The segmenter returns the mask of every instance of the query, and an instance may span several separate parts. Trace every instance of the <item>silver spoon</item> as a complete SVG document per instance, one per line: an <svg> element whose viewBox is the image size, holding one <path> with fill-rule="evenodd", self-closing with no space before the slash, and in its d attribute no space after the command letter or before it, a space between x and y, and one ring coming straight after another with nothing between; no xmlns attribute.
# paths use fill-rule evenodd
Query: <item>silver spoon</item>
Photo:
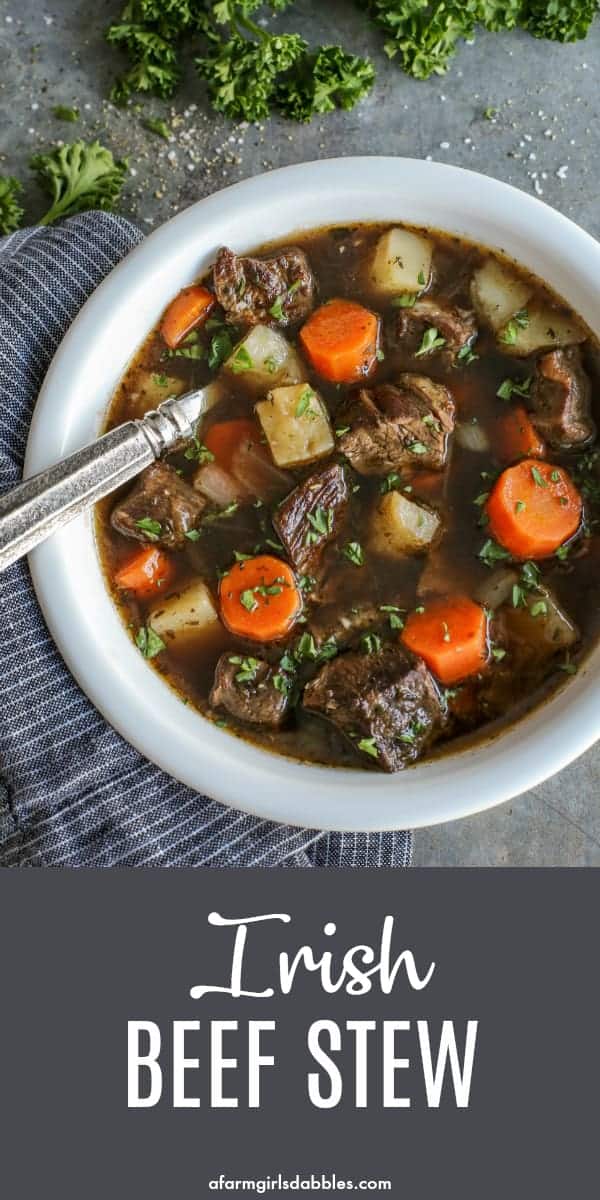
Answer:
<svg viewBox="0 0 600 1200"><path fill-rule="evenodd" d="M168 400L142 418L124 423L62 461L23 482L0 498L0 572L98 501L131 479L161 456L194 436L195 428L208 406L205 389L199 389Z"/></svg>

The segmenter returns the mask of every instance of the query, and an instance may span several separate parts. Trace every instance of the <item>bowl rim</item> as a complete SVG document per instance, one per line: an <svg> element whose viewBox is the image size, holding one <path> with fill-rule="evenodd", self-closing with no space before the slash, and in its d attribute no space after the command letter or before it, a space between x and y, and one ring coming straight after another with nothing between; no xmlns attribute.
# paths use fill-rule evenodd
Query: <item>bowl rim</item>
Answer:
<svg viewBox="0 0 600 1200"><path fill-rule="evenodd" d="M497 736L394 775L298 763L231 736L184 704L139 655L120 620L100 573L91 515L87 513L29 555L34 587L50 632L75 679L109 723L152 762L191 788L256 817L316 829L370 832L427 826L481 812L537 785L585 751L600 734L600 708L597 704L600 647L591 653L582 670L552 698ZM509 253L540 276L533 263L545 256L549 265L542 277L563 296L599 335L600 245L572 221L537 199L493 178L453 166L418 159L362 156L320 160L281 168L237 183L196 202L154 231L105 278L80 311L55 354L36 403L28 439L24 475L35 474L97 434L115 384L144 338L132 335L129 350L118 369L107 361L107 352L123 335L122 322L141 327L149 312L158 316L171 294L196 276L223 240L243 249L274 238L243 236L244 221L261 228L268 213L284 223L283 237L314 226L357 221L360 202L372 207L362 222L385 220L427 225L470 236L465 226L472 220L494 237L472 237L495 250ZM298 213L328 212L334 202L342 215L298 222ZM84 566L81 586L75 583L72 562L80 556ZM407 213L417 211L439 213L440 219L418 221ZM167 263L177 274L169 293L166 283ZM186 278L184 258L188 252L190 265ZM217 233L227 226L229 239ZM103 636L97 637L99 614Z"/></svg>

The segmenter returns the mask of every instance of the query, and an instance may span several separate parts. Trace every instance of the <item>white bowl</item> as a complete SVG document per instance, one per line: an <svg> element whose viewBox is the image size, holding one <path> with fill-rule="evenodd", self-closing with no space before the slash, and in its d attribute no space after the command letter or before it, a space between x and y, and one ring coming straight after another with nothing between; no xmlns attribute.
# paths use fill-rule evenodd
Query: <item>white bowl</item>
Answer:
<svg viewBox="0 0 600 1200"><path fill-rule="evenodd" d="M108 721L153 762L192 788L264 818L316 828L370 831L431 825L486 809L540 783L590 746L600 734L599 650L559 694L498 737L393 776L300 764L269 753L226 733L186 706L144 662L125 631L103 582L90 517L80 518L31 554L33 582L51 633L76 679ZM147 238L97 289L69 330L49 370L36 407L28 443L26 474L37 472L96 437L114 386L169 299L207 267L222 243L241 250L320 225L366 221L405 221L456 233L510 254L552 286L600 334L600 246L577 226L536 199L495 180L450 166L407 159L365 157L331 160L293 166L242 182L187 209Z"/></svg>

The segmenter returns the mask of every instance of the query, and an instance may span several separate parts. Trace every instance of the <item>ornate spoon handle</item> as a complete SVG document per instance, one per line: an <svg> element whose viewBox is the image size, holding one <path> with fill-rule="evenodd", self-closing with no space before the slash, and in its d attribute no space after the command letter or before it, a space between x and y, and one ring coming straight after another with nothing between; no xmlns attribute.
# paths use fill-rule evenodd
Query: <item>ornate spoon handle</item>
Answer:
<svg viewBox="0 0 600 1200"><path fill-rule="evenodd" d="M28 479L0 498L0 572L96 502L128 481L156 459L193 435L196 423L206 408L205 392L201 389L168 400L139 420L131 421L117 427L59 463Z"/></svg>

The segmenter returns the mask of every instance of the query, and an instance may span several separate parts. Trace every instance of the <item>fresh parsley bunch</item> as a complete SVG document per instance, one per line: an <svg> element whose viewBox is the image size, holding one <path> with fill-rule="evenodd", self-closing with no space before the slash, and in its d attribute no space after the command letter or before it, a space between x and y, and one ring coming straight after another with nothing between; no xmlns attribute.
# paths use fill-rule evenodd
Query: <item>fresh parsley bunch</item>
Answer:
<svg viewBox="0 0 600 1200"><path fill-rule="evenodd" d="M19 228L23 215L23 210L19 202L18 197L22 191L22 187L18 180L11 176L0 177L0 234L10 234Z"/></svg>
<svg viewBox="0 0 600 1200"><path fill-rule="evenodd" d="M345 51L339 46L310 48L302 36L292 32L269 32L253 19L260 8L281 14L294 0L289 0L198 0L129 0L118 24L109 27L108 40L126 50L132 64L119 80L110 95L119 104L136 92L150 92L167 99L174 93L180 78L179 56L184 43L197 36L199 53L195 60L199 76L206 81L209 96L215 110L233 119L253 121L266 119L274 109L297 121L309 121L312 115L340 108L349 109L370 91L376 74L369 61Z"/></svg>
<svg viewBox="0 0 600 1200"><path fill-rule="evenodd" d="M44 189L49 193L52 201L50 208L37 222L44 225L89 209L114 210L119 198L126 170L126 162L115 160L111 152L97 141L90 143L79 140L73 143L59 146L47 153L34 156L31 160L31 165ZM12 177L0 177L0 234L8 234L18 228L24 215L17 198L22 189L20 183Z"/></svg>

